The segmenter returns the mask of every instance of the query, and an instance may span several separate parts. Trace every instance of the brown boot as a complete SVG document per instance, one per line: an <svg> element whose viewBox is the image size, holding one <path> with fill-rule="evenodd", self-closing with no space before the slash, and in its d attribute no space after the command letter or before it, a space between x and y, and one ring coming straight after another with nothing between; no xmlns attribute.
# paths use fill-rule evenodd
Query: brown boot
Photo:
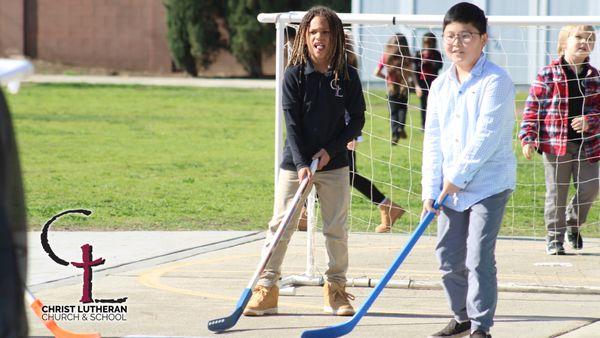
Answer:
<svg viewBox="0 0 600 338"><path fill-rule="evenodd" d="M324 299L324 312L330 314L341 316L351 316L355 313L354 309L348 300L353 300L356 298L354 296L346 292L345 291L345 284L337 282L330 283L326 281L323 289Z"/></svg>
<svg viewBox="0 0 600 338"><path fill-rule="evenodd" d="M277 306L278 304L279 289L277 285L275 285L269 288L259 285L254 288L252 296L250 300L243 313L246 316L261 316L267 314L276 314L278 310Z"/></svg>
<svg viewBox="0 0 600 338"><path fill-rule="evenodd" d="M307 231L307 210L305 206L303 206L301 211L300 216L298 223L297 230L300 231Z"/></svg>
<svg viewBox="0 0 600 338"><path fill-rule="evenodd" d="M394 203L390 200L386 198L384 202L379 205L379 207L381 218L381 224L375 228L375 232L380 233L386 233L390 232L391 228L395 221L403 215L405 211L402 207Z"/></svg>

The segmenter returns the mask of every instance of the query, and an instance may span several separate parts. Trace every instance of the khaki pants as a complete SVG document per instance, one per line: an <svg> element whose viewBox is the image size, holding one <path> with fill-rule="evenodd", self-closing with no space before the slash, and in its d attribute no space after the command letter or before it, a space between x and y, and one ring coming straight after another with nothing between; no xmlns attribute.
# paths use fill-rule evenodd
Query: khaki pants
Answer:
<svg viewBox="0 0 600 338"><path fill-rule="evenodd" d="M326 278L329 282L346 282L346 274L348 267L348 250L347 243L348 239L346 223L350 196L350 190L348 180L349 172L347 167L316 173L313 178L313 183L316 188L319 199L323 225L323 233L326 239L325 243L329 259L327 272L325 272ZM280 170L276 191L274 215L270 222L263 250L263 258L266 253L266 247L273 237L293 197L299 186L297 171ZM281 274L281 266L291 237L296 228L301 208L292 216L291 222L286 229L260 277L258 284L267 287L275 285Z"/></svg>
<svg viewBox="0 0 600 338"><path fill-rule="evenodd" d="M567 228L575 228L581 226L585 221L592 204L597 197L599 188L598 168L598 162L589 163L581 146L577 143L567 142L567 154L560 156L544 153L543 160L545 172L546 186L545 207L544 214L545 224L548 231L548 241L564 242L564 235ZM571 177L572 177L576 192L567 206L567 200Z"/></svg>

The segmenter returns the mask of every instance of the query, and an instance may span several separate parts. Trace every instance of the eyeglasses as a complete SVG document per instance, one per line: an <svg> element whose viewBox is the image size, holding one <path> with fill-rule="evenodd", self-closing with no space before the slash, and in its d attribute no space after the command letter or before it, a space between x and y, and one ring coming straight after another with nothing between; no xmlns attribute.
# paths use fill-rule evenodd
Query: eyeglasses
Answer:
<svg viewBox="0 0 600 338"><path fill-rule="evenodd" d="M461 32L456 34L454 33L443 34L443 38L444 42L448 44L452 44L456 38L457 39L464 44L469 44L473 39L474 35L482 35L482 33L464 31L466 32Z"/></svg>

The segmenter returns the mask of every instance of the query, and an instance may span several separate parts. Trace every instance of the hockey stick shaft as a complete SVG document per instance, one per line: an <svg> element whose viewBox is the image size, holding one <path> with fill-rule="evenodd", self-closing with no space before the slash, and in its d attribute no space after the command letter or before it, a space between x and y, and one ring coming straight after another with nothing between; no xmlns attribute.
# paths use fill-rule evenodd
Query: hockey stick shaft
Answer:
<svg viewBox="0 0 600 338"><path fill-rule="evenodd" d="M338 337L346 334L352 331L359 321L363 317L393 276L399 267L408 255L429 224L435 216L434 212L429 211L425 215L402 250L366 300L360 308L351 319L343 323L325 328L305 331L302 335L303 338L326 337ZM433 208L437 209L444 203L446 196L440 196L441 200L436 201Z"/></svg>
<svg viewBox="0 0 600 338"><path fill-rule="evenodd" d="M248 284L237 303L234 311L231 316L208 321L208 329L214 332L218 332L226 330L234 326L237 322L251 297L253 288L256 286L260 276L276 248L286 229L292 220L294 215L306 197L310 182L308 178L303 179L283 217L277 230L270 241L265 248L264 253L258 266ZM315 174L318 164L318 159L312 161L310 168L312 174Z"/></svg>

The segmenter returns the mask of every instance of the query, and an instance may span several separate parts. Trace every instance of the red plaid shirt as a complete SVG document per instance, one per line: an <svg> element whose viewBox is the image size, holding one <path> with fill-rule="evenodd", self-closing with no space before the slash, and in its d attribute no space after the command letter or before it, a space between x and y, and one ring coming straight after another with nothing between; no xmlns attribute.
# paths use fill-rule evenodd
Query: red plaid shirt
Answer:
<svg viewBox="0 0 600 338"><path fill-rule="evenodd" d="M539 72L535 81L531 86L524 110L519 137L523 145L532 144L539 151L559 156L565 155L568 136L568 88L567 77L561 66L561 58L553 61ZM600 77L597 69L587 64L585 74L581 81L584 87L583 115L590 128L582 136L583 148L587 158L591 163L600 160Z"/></svg>

